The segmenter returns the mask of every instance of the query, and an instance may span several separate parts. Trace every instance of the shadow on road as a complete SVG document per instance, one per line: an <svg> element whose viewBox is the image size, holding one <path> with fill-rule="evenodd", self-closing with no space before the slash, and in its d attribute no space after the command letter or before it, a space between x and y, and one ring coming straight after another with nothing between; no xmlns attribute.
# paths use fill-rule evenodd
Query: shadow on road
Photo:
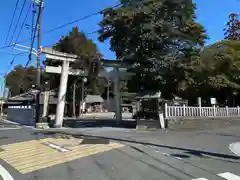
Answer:
<svg viewBox="0 0 240 180"><path fill-rule="evenodd" d="M110 140L121 142L133 143L138 144L152 146L163 148L176 150L183 151L183 153L187 153L186 154L195 156L202 157L205 155L218 158L234 160L239 160L240 158L240 157L232 155L224 154L219 153L215 152L204 151L195 149L184 148L166 145L157 144L153 143L139 141L119 138L105 137L101 136L97 136L80 134L61 132L63 134L70 135L76 138L96 138ZM59 135L59 131L54 132L52 131L50 132L46 131L43 131L39 132L33 132L36 134L40 133L41 134L48 135L52 135L58 133ZM186 157L190 157L188 156L184 156ZM183 155L182 158L184 158L184 157Z"/></svg>
<svg viewBox="0 0 240 180"><path fill-rule="evenodd" d="M72 140L74 136L64 133L48 132L49 133L44 132L46 133L33 132L34 135L43 135L44 138L46 138L50 136L57 141L57 139L66 140L65 142L68 143L66 142L71 142L71 140ZM110 142L110 140L109 139L105 139L96 137L89 137L81 136L81 140L78 144L78 145L95 144L109 144ZM76 138L79 139L79 136Z"/></svg>
<svg viewBox="0 0 240 180"><path fill-rule="evenodd" d="M119 122L119 126L118 123L115 119L65 119L63 122L63 126L65 127L74 128L78 128L95 127L115 127L128 128L133 129L131 128L136 128L136 121L133 121L123 120Z"/></svg>
<svg viewBox="0 0 240 180"><path fill-rule="evenodd" d="M240 136L231 134L220 133L216 133L204 132L200 132L195 134L208 134L213 135L226 137L230 137L239 138Z"/></svg>

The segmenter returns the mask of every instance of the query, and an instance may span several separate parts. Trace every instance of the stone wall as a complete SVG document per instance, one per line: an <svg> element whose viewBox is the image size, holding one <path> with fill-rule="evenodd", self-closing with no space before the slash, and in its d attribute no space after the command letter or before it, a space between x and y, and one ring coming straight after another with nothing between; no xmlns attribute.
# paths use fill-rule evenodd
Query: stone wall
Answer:
<svg viewBox="0 0 240 180"><path fill-rule="evenodd" d="M160 122L159 120L147 119L138 119L137 122L137 129L160 129L161 127Z"/></svg>
<svg viewBox="0 0 240 180"><path fill-rule="evenodd" d="M186 129L191 130L201 130L217 128L223 128L231 126L240 126L240 117L205 117L199 118L201 117L195 117L197 118L191 117L193 118L177 118L167 119L167 126L169 129L176 130Z"/></svg>

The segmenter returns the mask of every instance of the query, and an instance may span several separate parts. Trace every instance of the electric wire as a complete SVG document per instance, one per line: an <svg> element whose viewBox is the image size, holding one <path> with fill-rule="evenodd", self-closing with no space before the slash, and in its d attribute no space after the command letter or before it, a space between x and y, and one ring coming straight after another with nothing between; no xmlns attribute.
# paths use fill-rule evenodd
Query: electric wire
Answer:
<svg viewBox="0 0 240 180"><path fill-rule="evenodd" d="M13 14L10 24L8 30L6 39L4 44L6 45L8 38L10 34L10 33L13 23L16 13L17 8L19 3L19 0L17 0L16 3Z"/></svg>

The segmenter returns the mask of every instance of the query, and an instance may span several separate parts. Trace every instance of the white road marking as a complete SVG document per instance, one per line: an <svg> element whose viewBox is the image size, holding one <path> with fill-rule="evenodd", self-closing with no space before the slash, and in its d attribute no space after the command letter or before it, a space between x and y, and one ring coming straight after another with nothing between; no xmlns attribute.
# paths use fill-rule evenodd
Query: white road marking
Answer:
<svg viewBox="0 0 240 180"><path fill-rule="evenodd" d="M166 156L174 158L180 160L182 160L182 158L175 156L174 156L170 154L158 151L156 151L156 152Z"/></svg>
<svg viewBox="0 0 240 180"><path fill-rule="evenodd" d="M225 179L230 180L240 180L240 177L236 175L229 172L227 172L223 173L217 175Z"/></svg>
<svg viewBox="0 0 240 180"><path fill-rule="evenodd" d="M2 127L4 128L0 128L0 132L2 130L16 130L21 129L21 127L11 128L6 128Z"/></svg>
<svg viewBox="0 0 240 180"><path fill-rule="evenodd" d="M68 152L69 150L61 147L55 144L49 142L45 143L45 144L54 149L58 149L56 150L63 152Z"/></svg>
<svg viewBox="0 0 240 180"><path fill-rule="evenodd" d="M223 173L217 174L218 176L224 179L229 180L240 180L240 176L238 176L234 174L229 172L227 172ZM202 178L192 179L193 180L208 180L208 179L201 177Z"/></svg>
<svg viewBox="0 0 240 180"><path fill-rule="evenodd" d="M238 156L240 156L240 142L236 142L229 145L229 147L230 151Z"/></svg>
<svg viewBox="0 0 240 180"><path fill-rule="evenodd" d="M12 176L10 174L4 167L0 165L0 175L3 179L4 180L14 180Z"/></svg>

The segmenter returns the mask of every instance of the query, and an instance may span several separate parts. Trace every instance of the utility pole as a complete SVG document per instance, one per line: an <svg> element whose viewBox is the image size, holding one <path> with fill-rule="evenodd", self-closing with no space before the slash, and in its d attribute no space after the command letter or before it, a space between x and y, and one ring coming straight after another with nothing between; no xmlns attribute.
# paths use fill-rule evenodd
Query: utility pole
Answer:
<svg viewBox="0 0 240 180"><path fill-rule="evenodd" d="M43 0L35 0L35 4L36 2L38 6L38 14L37 31L37 55L36 59L37 63L36 62L37 68L37 88L39 91L37 92L36 99L36 114L35 112L36 119L36 123L39 123L40 121L40 103L41 85L41 69L40 64L41 46L41 26L42 14L43 4ZM33 38L35 38L34 36Z"/></svg>
<svg viewBox="0 0 240 180"><path fill-rule="evenodd" d="M1 92L3 96L1 102L1 118L3 118L3 107L5 99L5 95L6 83L6 76L4 76L4 80L1 88Z"/></svg>
<svg viewBox="0 0 240 180"><path fill-rule="evenodd" d="M39 13L38 11L39 15L39 18L37 26L38 35L37 36L37 59L36 57L37 61L37 71L38 69L37 78L37 84L39 87L40 89L40 81L41 75L40 62L41 48L40 50L41 46L41 28L42 12L42 0L41 1L38 9Z"/></svg>

